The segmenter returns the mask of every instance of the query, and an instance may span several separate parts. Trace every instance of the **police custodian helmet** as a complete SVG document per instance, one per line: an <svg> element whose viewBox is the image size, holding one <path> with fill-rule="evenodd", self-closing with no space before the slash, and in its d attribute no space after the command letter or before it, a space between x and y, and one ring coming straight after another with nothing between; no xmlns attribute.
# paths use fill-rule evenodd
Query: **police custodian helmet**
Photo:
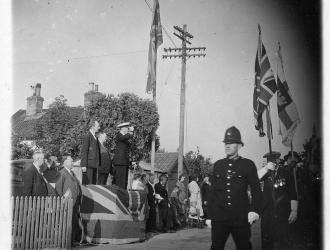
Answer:
<svg viewBox="0 0 330 250"><path fill-rule="evenodd" d="M232 143L242 144L243 147L244 145L244 144L241 140L241 135L239 130L234 126L232 126L226 130L223 142L227 144L234 144Z"/></svg>

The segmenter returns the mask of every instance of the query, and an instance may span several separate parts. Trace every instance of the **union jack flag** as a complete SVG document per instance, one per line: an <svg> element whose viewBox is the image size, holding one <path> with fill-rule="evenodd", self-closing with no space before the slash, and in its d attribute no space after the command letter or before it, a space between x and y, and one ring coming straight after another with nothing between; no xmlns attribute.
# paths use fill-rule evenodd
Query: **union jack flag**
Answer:
<svg viewBox="0 0 330 250"><path fill-rule="evenodd" d="M82 186L82 193L83 195L81 209L80 209L83 227L83 237L87 242L96 243L100 243L123 244L140 241L145 239L145 223L148 209L146 199L146 192L142 191L128 191L120 188L114 185L109 186L93 185L89 185L85 186Z"/></svg>
<svg viewBox="0 0 330 250"><path fill-rule="evenodd" d="M271 98L275 93L277 89L276 84L275 78L267 55L266 50L262 42L261 35L261 29L259 24L259 34L257 52L255 62L255 80L253 98L253 106L254 112L255 126L256 130L259 130L259 136L263 136L265 135L263 127L263 123L262 116L268 105Z"/></svg>
<svg viewBox="0 0 330 250"><path fill-rule="evenodd" d="M279 131L282 138L282 144L290 148L297 127L300 122L299 114L296 105L293 101L288 85L285 78L284 72L283 61L281 51L281 47L279 43L278 55L278 59L277 86L278 89L277 94L277 101L279 121Z"/></svg>
<svg viewBox="0 0 330 250"><path fill-rule="evenodd" d="M156 83L156 71L157 51L158 47L163 43L162 30L162 28L160 18L160 11L159 4L158 0L154 1L153 13L151 29L150 34L149 53L148 54L148 76L146 90L147 93L151 93L151 92L155 91Z"/></svg>

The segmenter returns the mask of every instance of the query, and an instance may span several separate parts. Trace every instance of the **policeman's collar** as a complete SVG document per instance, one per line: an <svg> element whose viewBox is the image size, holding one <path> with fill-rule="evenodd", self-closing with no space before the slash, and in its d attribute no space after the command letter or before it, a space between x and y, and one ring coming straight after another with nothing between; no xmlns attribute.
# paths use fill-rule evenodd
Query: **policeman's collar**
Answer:
<svg viewBox="0 0 330 250"><path fill-rule="evenodd" d="M242 157L238 155L233 158L229 158L229 156L226 157L226 159L230 161L234 161Z"/></svg>

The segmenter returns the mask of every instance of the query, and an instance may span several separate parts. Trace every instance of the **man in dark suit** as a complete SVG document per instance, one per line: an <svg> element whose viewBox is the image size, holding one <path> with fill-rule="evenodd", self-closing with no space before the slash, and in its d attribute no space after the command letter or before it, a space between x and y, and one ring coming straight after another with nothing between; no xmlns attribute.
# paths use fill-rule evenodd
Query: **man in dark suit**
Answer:
<svg viewBox="0 0 330 250"><path fill-rule="evenodd" d="M45 167L43 171L43 175L48 182L49 183L54 185L59 177L57 161L57 157L55 156L46 156L44 165Z"/></svg>
<svg viewBox="0 0 330 250"><path fill-rule="evenodd" d="M238 152L244 144L241 140L241 136L239 130L235 127L231 127L226 130L224 139L226 158L219 160L214 164L213 175L209 192L207 204L208 214L212 224L211 239L212 237L212 250L219 250L224 249L225 244L230 234L231 234L238 250L247 250L251 249L251 245L250 241L251 231L250 225L259 218L261 211L262 196L256 167L253 161L239 156ZM251 193L251 204L249 201L247 189L250 185Z"/></svg>
<svg viewBox="0 0 330 250"><path fill-rule="evenodd" d="M98 172L98 184L102 185L106 185L109 174L111 171L112 163L109 151L108 150L105 146L104 144L107 138L106 133L102 132L100 132L97 137L98 137L100 149L101 159L100 166Z"/></svg>
<svg viewBox="0 0 330 250"><path fill-rule="evenodd" d="M153 188L154 182L154 174L150 173L149 172L147 179L148 180L146 184L148 191L147 197L149 208L149 216L146 223L146 232L155 232L156 230L156 210L155 193L154 186Z"/></svg>
<svg viewBox="0 0 330 250"><path fill-rule="evenodd" d="M44 162L44 154L41 152L35 152L33 155L33 162L32 164L30 163L25 166L22 176L24 188L23 189L23 195L26 196L47 196L48 194L47 182L45 180L40 169Z"/></svg>
<svg viewBox="0 0 330 250"><path fill-rule="evenodd" d="M71 156L67 156L63 163L63 168L59 172L60 176L55 185L55 188L59 196L63 196L67 198L72 198L73 203L72 224L72 234L71 241L72 243L81 241L81 234L79 220L80 214L80 207L82 195L80 184L78 180L72 170L73 166L73 160Z"/></svg>
<svg viewBox="0 0 330 250"><path fill-rule="evenodd" d="M85 174L83 178L83 184L87 185L88 184L96 184L97 182L97 174L100 163L100 156L99 143L97 138L95 134L100 128L99 122L93 119L92 119L89 124L90 129L86 136L85 136L81 152L81 164L82 170Z"/></svg>
<svg viewBox="0 0 330 250"><path fill-rule="evenodd" d="M155 196L157 200L159 213L159 219L161 226L161 231L166 233L167 231L168 233L168 216L169 202L167 188L166 189L167 178L165 174L162 174L159 178L159 182L155 184Z"/></svg>
<svg viewBox="0 0 330 250"><path fill-rule="evenodd" d="M130 165L129 154L129 148L130 140L132 136L134 129L131 125L131 128L129 122L125 122L118 125L117 127L120 128L120 132L117 135L115 141L116 139L116 144L113 162L114 166L113 173L114 178L113 183L114 184L124 189L126 189L127 185L128 169L129 163Z"/></svg>

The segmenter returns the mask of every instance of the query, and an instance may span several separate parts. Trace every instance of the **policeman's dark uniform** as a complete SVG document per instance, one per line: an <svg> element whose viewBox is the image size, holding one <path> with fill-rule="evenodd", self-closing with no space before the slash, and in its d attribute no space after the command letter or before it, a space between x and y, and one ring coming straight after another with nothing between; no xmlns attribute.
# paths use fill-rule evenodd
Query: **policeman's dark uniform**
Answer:
<svg viewBox="0 0 330 250"><path fill-rule="evenodd" d="M225 243L231 233L238 250L246 250L251 249L250 237L251 235L250 225L248 222L248 213L251 211L260 214L262 196L259 183L256 166L251 160L239 156L235 159L231 159L227 158L217 161L214 165L213 175L208 198L207 206L212 225L212 250L217 250L224 249ZM243 145L240 134L237 128L231 127L226 131L224 143L239 143ZM250 204L247 192L248 185L251 189L252 201Z"/></svg>
<svg viewBox="0 0 330 250"><path fill-rule="evenodd" d="M278 242L281 249L288 249L289 231L289 224L288 220L291 209L291 200L297 200L297 195L293 173L292 171L281 165L277 165L274 171L269 171L261 180L261 185L263 196L263 207L261 217L262 250L270 250L274 249L274 242ZM276 152L271 155L269 153L263 156L269 161L275 162L279 157L280 153Z"/></svg>

